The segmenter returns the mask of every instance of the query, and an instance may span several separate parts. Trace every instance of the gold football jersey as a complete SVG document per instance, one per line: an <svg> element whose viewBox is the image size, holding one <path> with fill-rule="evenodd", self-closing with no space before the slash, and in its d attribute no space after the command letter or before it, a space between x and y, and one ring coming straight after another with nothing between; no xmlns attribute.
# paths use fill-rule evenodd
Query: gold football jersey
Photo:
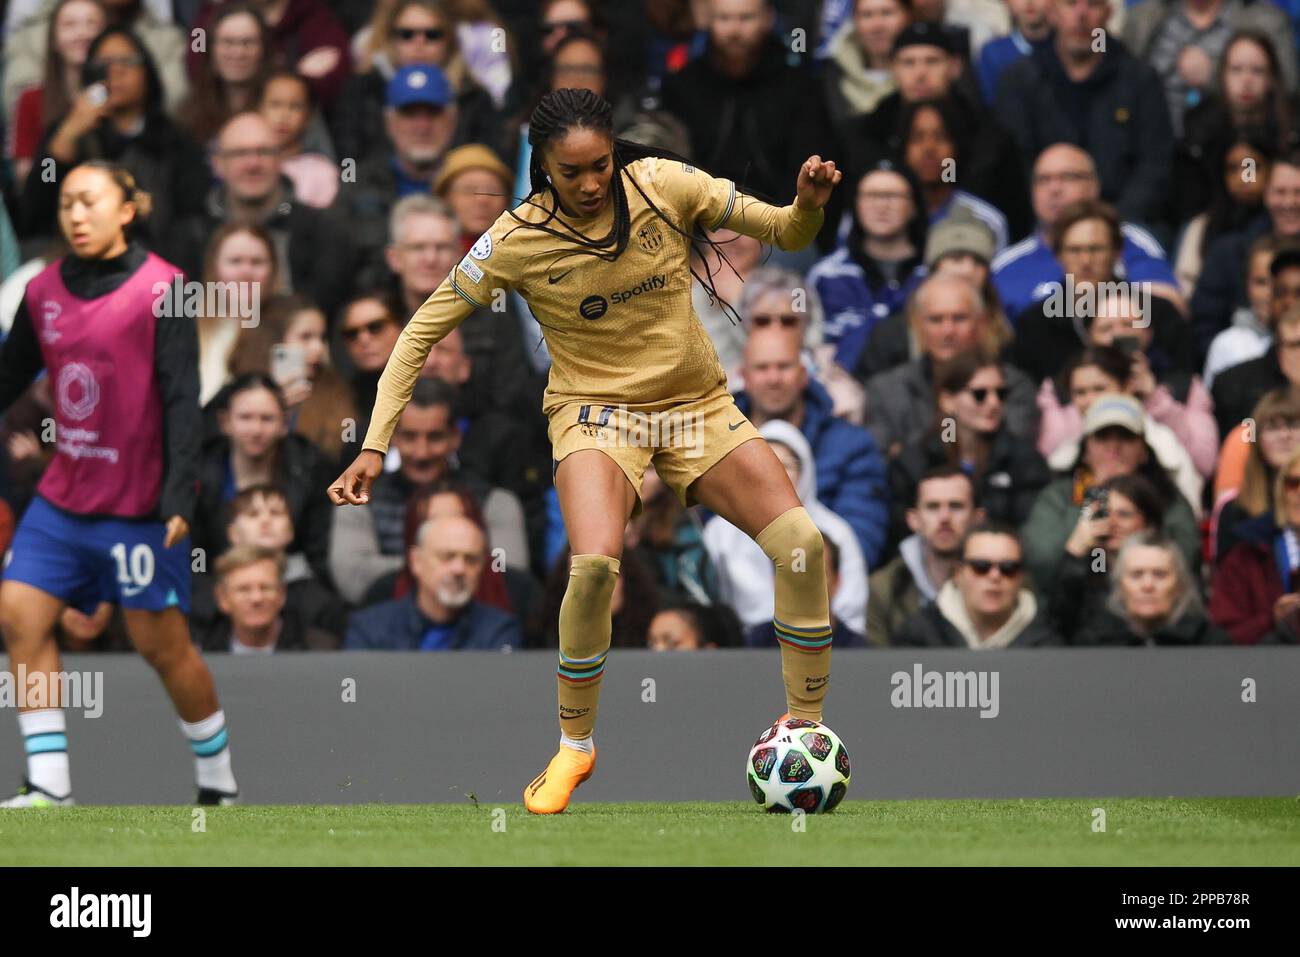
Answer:
<svg viewBox="0 0 1300 957"><path fill-rule="evenodd" d="M714 347L691 304L690 235L697 223L707 229L728 228L786 249L803 249L822 227L823 211L773 206L737 191L732 182L711 177L686 163L649 157L629 163L622 172L631 222L628 246L616 260L603 259L573 243L520 223L545 221L555 201L553 195L538 196L501 215L407 323L384 370L364 448L384 452L432 345L478 308L505 308L505 295L514 290L526 301L542 330L552 361L543 407L546 414L575 400L651 412L701 397L727 381ZM559 232L578 231L589 237L604 237L613 225L613 203L599 214L585 219L558 215L547 224ZM678 227L674 229L647 204L642 192Z"/></svg>

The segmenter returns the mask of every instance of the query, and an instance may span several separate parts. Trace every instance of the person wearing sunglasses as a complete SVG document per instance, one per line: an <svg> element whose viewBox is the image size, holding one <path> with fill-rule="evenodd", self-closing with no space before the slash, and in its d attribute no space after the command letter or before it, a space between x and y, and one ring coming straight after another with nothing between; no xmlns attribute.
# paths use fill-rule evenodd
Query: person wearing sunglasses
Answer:
<svg viewBox="0 0 1300 957"><path fill-rule="evenodd" d="M1207 617L1197 583L1180 545L1157 531L1145 531L1129 537L1114 561L1111 592L1104 610L1083 625L1073 643L1080 646L1196 646L1229 644L1229 637Z"/></svg>
<svg viewBox="0 0 1300 957"><path fill-rule="evenodd" d="M934 601L917 611L895 639L898 646L965 648L975 650L1040 647L1060 644L1060 637L1050 628L1026 579L1021 542L1013 526L985 520L970 529L962 544L959 563L952 578L940 588Z"/></svg>
<svg viewBox="0 0 1300 957"><path fill-rule="evenodd" d="M932 428L910 440L889 464L891 511L891 544L908 535L907 506L914 500L919 479L929 468L942 464L958 466L973 479L987 518L1018 525L1027 519L1037 495L1051 478L1047 465L1031 444L1011 434L1004 421L1009 390L1002 363L975 350L964 352L935 368L936 406Z"/></svg>
<svg viewBox="0 0 1300 957"><path fill-rule="evenodd" d="M1080 510L1087 502L1090 489L1117 476L1141 474L1153 485L1166 507L1161 531L1179 544L1189 568L1199 568L1201 541L1198 521L1190 503L1175 480L1175 466L1152 441L1141 405L1131 396L1112 392L1094 398L1085 417L1082 441L1065 469L1055 470L1058 476L1039 492L1022 530L1027 565L1040 595L1051 595L1061 555L1079 519Z"/></svg>
<svg viewBox="0 0 1300 957"><path fill-rule="evenodd" d="M475 79L460 48L461 25L443 0L400 0L394 5L380 4L360 46L362 66L345 84L338 107L331 116L331 130L338 155L356 157L359 162L384 153L385 137L384 110L388 85L396 73L406 67L435 67L443 73L451 90L456 116L454 143L482 142L498 152L503 149L501 113L491 94ZM483 24L473 24L475 31Z"/></svg>
<svg viewBox="0 0 1300 957"><path fill-rule="evenodd" d="M1278 639L1295 642L1300 621L1300 506L1300 450L1294 450L1279 471L1272 486L1272 507L1257 517L1237 524L1234 530L1235 543L1219 563L1214 575L1209 611L1214 622L1225 630L1235 644L1253 644Z"/></svg>

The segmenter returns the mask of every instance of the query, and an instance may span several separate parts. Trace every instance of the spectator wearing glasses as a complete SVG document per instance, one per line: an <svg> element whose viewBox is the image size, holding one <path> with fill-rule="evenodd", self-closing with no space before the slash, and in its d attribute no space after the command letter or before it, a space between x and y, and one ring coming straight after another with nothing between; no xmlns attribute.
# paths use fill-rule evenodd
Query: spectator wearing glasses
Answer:
<svg viewBox="0 0 1300 957"><path fill-rule="evenodd" d="M886 160L860 177L851 209L852 223L844 245L814 265L807 278L817 291L826 313L826 341L835 347L835 360L844 370L856 370L863 361L879 352L866 346L873 329L893 315L901 312L923 277L921 257L925 248L928 223L922 189L909 170Z"/></svg>
<svg viewBox="0 0 1300 957"><path fill-rule="evenodd" d="M907 623L895 640L897 645L907 647L945 647L977 650L1038 647L1059 644L1060 638L1049 627L1030 588L1024 584L1024 564L1019 536L1011 526L985 521L970 528L962 544L959 563L952 578L940 588L934 601L920 609Z"/></svg>
<svg viewBox="0 0 1300 957"><path fill-rule="evenodd" d="M348 35L326 0L256 0L256 6L265 21L270 34L271 59L279 66L290 68L308 78L314 86L317 100L328 110L333 107L351 70ZM192 26L210 35L212 21L220 11L222 4L216 0L207 0ZM191 76L197 71L206 52L191 45L188 53Z"/></svg>
<svg viewBox="0 0 1300 957"><path fill-rule="evenodd" d="M1011 434L1005 424L1005 406L1009 393L1002 363L973 350L960 354L936 369L936 407L933 428L906 443L900 453L889 462L891 510L891 545L906 536L909 526L907 514L922 476L934 466L955 465L972 478L987 519L1018 525L1027 519L1039 491L1051 480L1046 463L1029 444Z"/></svg>
<svg viewBox="0 0 1300 957"><path fill-rule="evenodd" d="M1037 382L1058 374L1071 356L1083 348L1095 319L1109 307L1133 314L1150 306L1150 315L1140 312L1140 324L1148 341L1139 352L1151 351L1151 363L1158 375L1199 368L1185 321L1169 301L1157 295L1145 295L1146 287L1123 280L1119 273L1123 232L1118 215L1112 207L1094 200L1084 200L1063 209L1049 235L1049 246L1064 270L1064 281L1045 298L1024 310L1014 321L1016 336L1011 359Z"/></svg>
<svg viewBox="0 0 1300 957"><path fill-rule="evenodd" d="M360 294L348 302L341 311L339 335L353 370L349 378L355 408L359 411L355 443L358 449L369 423L369 413L373 409L379 379L402 331L389 292L376 290Z"/></svg>
<svg viewBox="0 0 1300 957"><path fill-rule="evenodd" d="M283 552L256 545L236 545L216 559L214 597L221 616L212 628L200 637L203 650L239 654L268 654L287 651L336 650L342 644L340 636L299 617L300 609L289 604L285 577L286 563Z"/></svg>
<svg viewBox="0 0 1300 957"><path fill-rule="evenodd" d="M1230 638L1206 616L1198 589L1182 547L1157 532L1145 531L1131 536L1120 550L1114 564L1112 589L1105 611L1086 623L1076 636L1076 645L1133 646L1193 646L1227 644Z"/></svg>
<svg viewBox="0 0 1300 957"><path fill-rule="evenodd" d="M955 276L967 281L980 291L993 329L1001 330L1009 341L1010 329L998 293L991 279L990 264L996 249L993 231L964 207L959 206L929 230L924 249L924 269L919 270L918 282L926 276ZM910 327L908 314L904 308L873 326L857 367L858 375L865 378L908 362L919 354L917 341Z"/></svg>
<svg viewBox="0 0 1300 957"><path fill-rule="evenodd" d="M105 14L107 27L128 31L138 38L159 71L163 109L174 116L186 96L188 86L183 57L189 39L175 24L162 19L146 5L133 0L102 0L97 4ZM57 49L58 43L50 35L50 21L63 9L59 5L43 0L37 12L12 28L4 43L3 112L6 117L14 117L19 99L24 90L41 83L49 62L49 51ZM10 3L9 14L15 14L18 4ZM69 95L74 94L78 83L68 87Z"/></svg>
<svg viewBox="0 0 1300 957"><path fill-rule="evenodd" d="M388 287L401 315L412 315L446 277L463 254L458 224L449 207L437 197L422 193L414 193L397 201L387 215L366 225L367 246L376 250L369 254L364 279L365 287Z"/></svg>
<svg viewBox="0 0 1300 957"><path fill-rule="evenodd" d="M178 222L172 242L178 264L188 273L197 274L208 235L227 222L252 222L263 226L275 241L280 256L282 291L302 293L310 297L327 315L332 315L345 299L352 280L354 253L346 231L337 222L333 214L298 202L282 167L276 137L265 117L251 111L234 116L221 130L212 164L219 182L207 192L203 210Z"/></svg>
<svg viewBox="0 0 1300 957"><path fill-rule="evenodd" d="M989 354L999 354L1011 335L1005 325L995 321L978 289L965 277L949 274L928 277L912 296L908 309L909 323L919 345L920 357L870 378L867 383L866 424L887 456L896 455L906 440L926 429L933 419L935 405L935 368L965 351L976 347ZM1019 370L1009 365L1003 369L1009 391L1005 416L1008 430L1022 439L1030 440L1037 434L1038 418L1033 382Z"/></svg>
<svg viewBox="0 0 1300 957"><path fill-rule="evenodd" d="M191 89L178 116L194 139L206 149L212 149L214 139L226 122L239 113L256 109L265 84L273 69L270 36L258 6L237 0L222 5L214 14L208 28L208 54L197 61Z"/></svg>
<svg viewBox="0 0 1300 957"><path fill-rule="evenodd" d="M377 5L369 31L361 45L362 56L369 66L347 80L338 109L333 112L333 132L339 155L361 160L370 158L370 153L385 140L387 90L395 74L408 67L434 67L446 78L454 108L454 141L485 143L498 152L503 148L501 115L491 94L477 82L466 63L460 44L461 27L449 3L438 0L399 0L395 3Z"/></svg>
<svg viewBox="0 0 1300 957"><path fill-rule="evenodd" d="M1030 181L1033 212L1037 225L1031 235L1002 251L992 262L993 279L1009 316L1014 320L1026 309L1049 295L1053 283L1063 283L1065 271L1048 244L1048 237L1065 209L1080 201L1101 199L1101 186L1095 162L1084 149L1062 141L1045 147L1035 160ZM1154 294L1168 299L1181 308L1185 307L1164 249L1147 230L1130 220L1120 223L1121 241L1119 255L1127 281L1150 283Z"/></svg>
<svg viewBox="0 0 1300 957"><path fill-rule="evenodd" d="M1096 43L1097 31L1104 31L1111 12L1110 0L1050 0L1049 18L1054 30L1051 43L1005 69L999 82L996 111L1020 145L1027 166L1052 143L1069 142L1085 147L1095 161L1103 199L1115 206L1122 218L1158 224L1165 214L1174 138L1163 90L1153 69L1112 38L1104 45Z"/></svg>
<svg viewBox="0 0 1300 957"><path fill-rule="evenodd" d="M1235 524L1234 543L1218 563L1208 612L1214 622L1226 631L1235 644L1257 644L1268 639L1275 629L1289 621L1293 633L1300 620L1300 525L1300 451L1293 451L1274 479L1271 507L1257 517Z"/></svg>
<svg viewBox="0 0 1300 957"><path fill-rule="evenodd" d="M165 243L174 221L199 207L208 177L199 147L164 114L162 88L154 63L139 39L123 28L108 28L91 42L81 74L82 86L65 114L51 125L38 149L21 196L16 228L21 236L49 237L55 234L59 189L67 173L79 163L94 158L109 160L131 172L140 188L150 193L156 201L148 222L141 225L140 238L152 249L173 252Z"/></svg>
<svg viewBox="0 0 1300 957"><path fill-rule="evenodd" d="M869 431L832 415L830 395L810 375L800 357L801 337L799 330L775 325L753 330L746 345L744 371L746 389L735 396L737 407L761 430L768 421L782 420L799 429L809 445L816 469L815 497L851 526L868 568L874 567L884 553L889 520L885 463Z"/></svg>
<svg viewBox="0 0 1300 957"><path fill-rule="evenodd" d="M1251 413L1250 433L1231 436L1225 443L1225 459L1233 445L1244 446L1246 450L1243 470L1239 484L1219 489L1211 527L1212 552L1217 562L1238 542L1237 527L1260 517L1272 509L1275 480L1292 455L1300 446L1300 391L1293 388L1279 388L1264 395Z"/></svg>

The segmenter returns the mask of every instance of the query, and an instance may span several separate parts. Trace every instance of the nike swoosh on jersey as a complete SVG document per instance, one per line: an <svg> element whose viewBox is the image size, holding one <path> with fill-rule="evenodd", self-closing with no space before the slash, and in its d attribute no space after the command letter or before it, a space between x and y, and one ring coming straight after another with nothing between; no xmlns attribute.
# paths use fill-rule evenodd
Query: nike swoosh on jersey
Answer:
<svg viewBox="0 0 1300 957"><path fill-rule="evenodd" d="M555 284L561 281L573 271L573 267L557 276L548 276L548 284Z"/></svg>
<svg viewBox="0 0 1300 957"><path fill-rule="evenodd" d="M743 423L743 419L742 421L733 424L729 424L728 429L729 431L733 431L740 427Z"/></svg>

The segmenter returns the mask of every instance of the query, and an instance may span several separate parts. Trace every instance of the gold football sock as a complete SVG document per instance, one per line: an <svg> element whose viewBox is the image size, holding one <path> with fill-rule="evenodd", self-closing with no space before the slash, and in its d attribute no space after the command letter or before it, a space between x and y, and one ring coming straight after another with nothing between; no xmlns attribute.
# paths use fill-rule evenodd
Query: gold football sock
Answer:
<svg viewBox="0 0 1300 957"><path fill-rule="evenodd" d="M775 597L774 628L781 650L783 676L786 688L788 709L791 716L821 722L822 704L829 680L832 636L823 541L821 534L803 507L797 506L780 515L758 534L756 541L775 565Z"/></svg>
<svg viewBox="0 0 1300 957"><path fill-rule="evenodd" d="M604 555L572 555L568 585L561 605L559 621L559 660L557 672L559 713L562 734L574 740L591 738L596 720L600 686L611 639L611 598L620 568L620 560Z"/></svg>

